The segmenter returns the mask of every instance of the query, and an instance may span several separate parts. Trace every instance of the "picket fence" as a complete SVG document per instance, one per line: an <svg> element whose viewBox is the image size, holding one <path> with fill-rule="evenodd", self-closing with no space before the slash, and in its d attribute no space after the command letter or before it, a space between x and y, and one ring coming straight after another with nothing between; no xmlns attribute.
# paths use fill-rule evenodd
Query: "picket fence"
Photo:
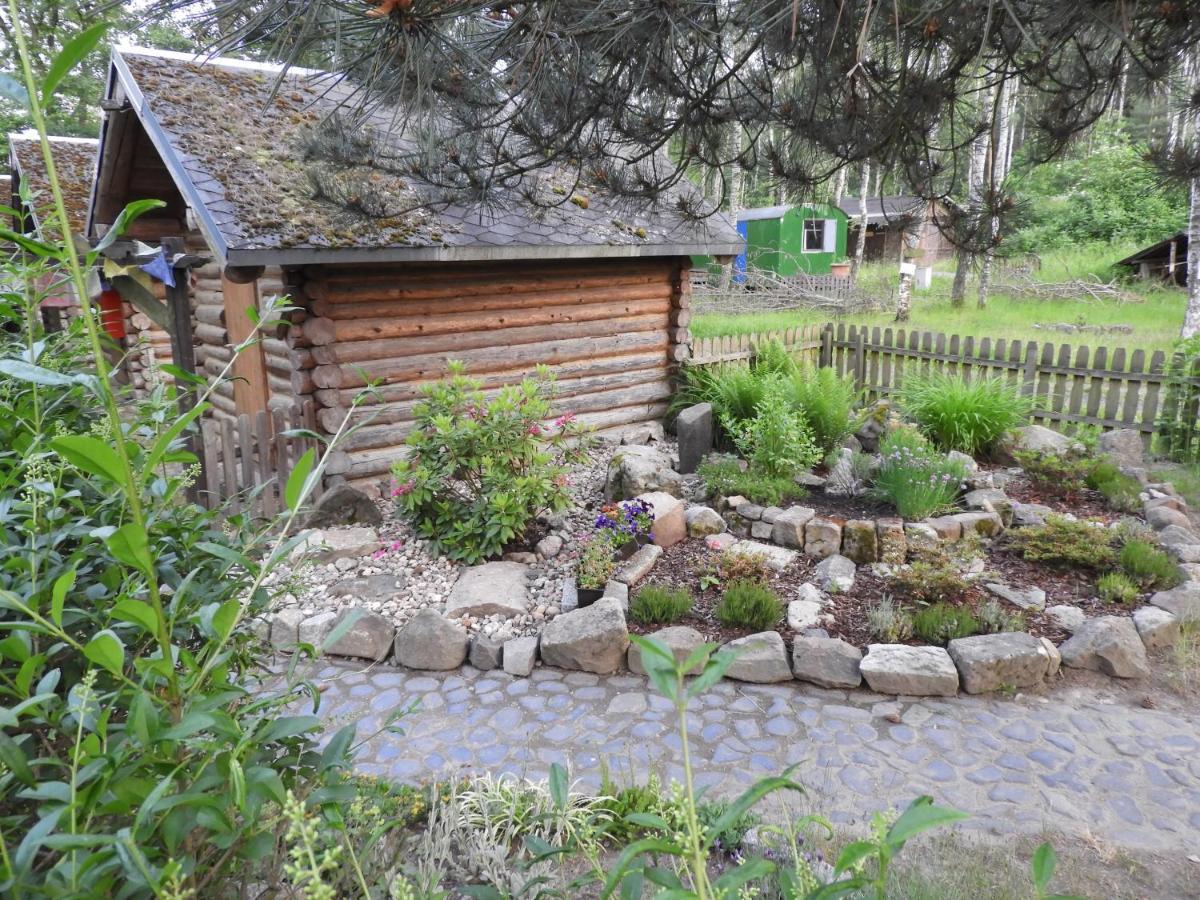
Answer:
<svg viewBox="0 0 1200 900"><path fill-rule="evenodd" d="M839 373L851 375L869 400L887 397L901 388L907 376L938 370L966 378L1003 377L1034 400L1033 420L1064 431L1092 424L1104 430L1133 428L1150 437L1163 417L1176 421L1185 416L1195 390L1178 395L1179 381L1166 375L1167 355L1163 352L1087 346L997 338L977 338L900 328L883 328L830 323L754 334L697 339L693 343L692 364L705 365L750 360L758 346L772 340L780 341L799 361L836 369Z"/></svg>
<svg viewBox="0 0 1200 900"><path fill-rule="evenodd" d="M311 400L298 409L261 411L254 415L224 416L206 419L201 423L198 457L201 461L201 474L194 488L194 500L212 509L228 504L231 512L248 512L255 517L270 518L285 509L284 489L289 475L304 452L311 448L320 454L321 448L314 438L288 433L301 429L315 431L315 409ZM319 485L309 499L314 500L320 493Z"/></svg>

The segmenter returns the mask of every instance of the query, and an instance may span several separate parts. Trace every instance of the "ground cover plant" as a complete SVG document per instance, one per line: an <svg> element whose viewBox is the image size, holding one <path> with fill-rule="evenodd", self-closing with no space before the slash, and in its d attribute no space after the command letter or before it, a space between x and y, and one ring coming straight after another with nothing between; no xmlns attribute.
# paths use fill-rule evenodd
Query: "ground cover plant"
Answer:
<svg viewBox="0 0 1200 900"><path fill-rule="evenodd" d="M693 600L690 594L683 588L667 588L651 585L639 589L630 603L629 617L640 624L668 624L674 622L686 614L691 608Z"/></svg>
<svg viewBox="0 0 1200 900"><path fill-rule="evenodd" d="M744 627L756 631L763 631L774 627L783 616L783 602L773 590L759 581L749 578L735 578L725 585L722 598L715 610L715 616L723 624L733 627Z"/></svg>
<svg viewBox="0 0 1200 900"><path fill-rule="evenodd" d="M916 610L913 616L913 632L915 636L930 644L944 644L953 639L971 636L980 632L980 624L970 609L945 603L937 603Z"/></svg>
<svg viewBox="0 0 1200 900"><path fill-rule="evenodd" d="M1182 578L1175 563L1164 551L1148 540L1140 539L1133 539L1125 542L1120 551L1118 558L1119 565L1126 576L1145 590L1161 590L1170 588L1179 584Z"/></svg>
<svg viewBox="0 0 1200 900"><path fill-rule="evenodd" d="M1022 395L1017 387L999 377L967 379L943 372L932 372L906 378L899 395L901 405L906 413L929 438L943 450L957 450L974 456L991 451L1008 432L1027 421L1031 408L1031 401Z"/></svg>
<svg viewBox="0 0 1200 900"><path fill-rule="evenodd" d="M1129 604L1137 600L1141 592L1138 585L1125 574L1118 572L1110 572L1101 576L1097 581L1097 594L1106 603Z"/></svg>
<svg viewBox="0 0 1200 900"><path fill-rule="evenodd" d="M1011 543L1022 556L1029 560L1102 571L1112 567L1118 556L1112 544L1112 536L1103 524L1085 520L1070 520L1058 515L1048 515L1044 525L1015 529L1010 536Z"/></svg>
<svg viewBox="0 0 1200 900"><path fill-rule="evenodd" d="M703 481L708 497L724 497L741 496L755 503L765 506L778 506L790 501L803 498L807 492L789 475L770 475L748 465L744 470L737 459L708 457L698 468L698 476Z"/></svg>

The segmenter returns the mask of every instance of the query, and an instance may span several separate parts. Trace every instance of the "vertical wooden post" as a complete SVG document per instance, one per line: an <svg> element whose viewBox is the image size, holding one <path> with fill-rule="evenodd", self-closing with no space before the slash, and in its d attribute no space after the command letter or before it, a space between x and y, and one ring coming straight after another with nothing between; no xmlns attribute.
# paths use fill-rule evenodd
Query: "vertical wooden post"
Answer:
<svg viewBox="0 0 1200 900"><path fill-rule="evenodd" d="M1021 393L1029 398L1033 396L1037 373L1037 360L1038 346L1036 341L1027 342L1024 364L1023 383L1021 387Z"/></svg>
<svg viewBox="0 0 1200 900"><path fill-rule="evenodd" d="M857 388L860 394L865 390L866 355L865 341L866 333L866 327L865 326L857 333L855 341L854 374Z"/></svg>
<svg viewBox="0 0 1200 900"><path fill-rule="evenodd" d="M189 268L185 265L172 265L174 285L165 285L173 364L186 373L195 374L196 369L189 294ZM205 483L206 458L202 446L202 437L198 429L189 436L189 447L198 459L201 469L199 477L187 490L187 496L190 502L199 503L201 488ZM190 412L195 406L195 386L176 378L175 385L178 409L181 417ZM172 262L185 253L184 239L180 237L168 237L162 239L161 246L168 260Z"/></svg>
<svg viewBox="0 0 1200 900"><path fill-rule="evenodd" d="M251 416L268 407L269 389L262 345L260 341L244 348L237 356L233 364L235 406L238 413ZM232 280L226 272L222 272L222 290L225 313L225 323L229 342L235 348L253 336L257 327L253 316L259 312L257 279L244 282Z"/></svg>
<svg viewBox="0 0 1200 900"><path fill-rule="evenodd" d="M833 323L827 323L822 330L820 339L819 364L820 368L831 367L833 364Z"/></svg>

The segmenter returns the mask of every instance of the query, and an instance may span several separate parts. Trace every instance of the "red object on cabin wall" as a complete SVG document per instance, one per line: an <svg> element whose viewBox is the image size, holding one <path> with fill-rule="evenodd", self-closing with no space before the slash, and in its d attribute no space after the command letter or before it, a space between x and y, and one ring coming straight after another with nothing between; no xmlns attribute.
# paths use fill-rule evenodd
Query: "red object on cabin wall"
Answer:
<svg viewBox="0 0 1200 900"><path fill-rule="evenodd" d="M102 326L113 340L122 340L126 335L123 311L123 301L118 291L109 289L102 292L99 296L99 301Z"/></svg>

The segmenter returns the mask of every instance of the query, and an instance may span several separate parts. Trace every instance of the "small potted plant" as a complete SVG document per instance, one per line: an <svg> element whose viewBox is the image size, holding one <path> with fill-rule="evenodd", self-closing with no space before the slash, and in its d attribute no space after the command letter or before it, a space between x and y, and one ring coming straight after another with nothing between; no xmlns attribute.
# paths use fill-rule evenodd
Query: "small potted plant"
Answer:
<svg viewBox="0 0 1200 900"><path fill-rule="evenodd" d="M578 607L582 608L591 605L603 595L605 586L614 573L616 566L611 542L607 536L601 534L592 537L586 544L581 555L576 573L576 582Z"/></svg>
<svg viewBox="0 0 1200 900"><path fill-rule="evenodd" d="M846 278L850 276L851 265L850 261L844 257L834 260L831 264L831 276L838 278Z"/></svg>
<svg viewBox="0 0 1200 900"><path fill-rule="evenodd" d="M613 547L617 548L617 554L622 559L627 559L642 546L650 542L654 522L653 509L646 501L639 499L633 499L603 506L595 522L597 535L606 538Z"/></svg>

